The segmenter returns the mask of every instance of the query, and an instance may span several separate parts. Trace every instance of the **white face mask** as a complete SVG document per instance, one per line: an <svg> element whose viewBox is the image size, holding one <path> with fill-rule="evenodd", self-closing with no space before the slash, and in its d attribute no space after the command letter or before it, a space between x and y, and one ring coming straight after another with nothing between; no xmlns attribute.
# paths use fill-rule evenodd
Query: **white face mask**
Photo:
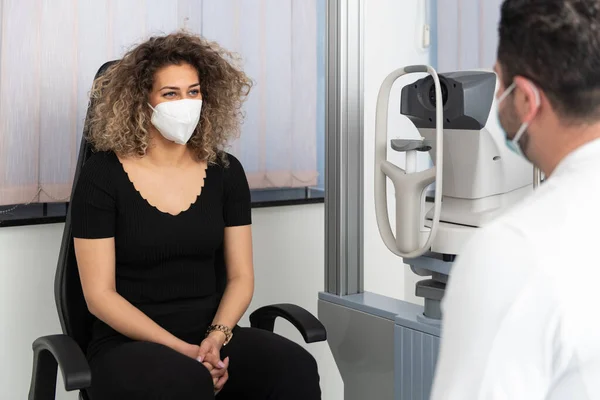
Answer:
<svg viewBox="0 0 600 400"><path fill-rule="evenodd" d="M151 121L158 131L167 139L176 143L183 145L187 144L198 124L200 117L202 105L202 100L190 99L181 99L183 100L168 101L160 103L155 107L150 106L153 110Z"/></svg>
<svg viewBox="0 0 600 400"><path fill-rule="evenodd" d="M524 122L519 129L513 138L509 139L506 132L500 123L503 133L504 131L505 141L508 148L517 154L524 157L524 154L519 144L519 141L529 126L529 122ZM516 83L513 82L503 93L497 100L497 107L498 111L501 104L516 87ZM540 97L538 89L534 86L531 86L534 92L536 103L536 108L539 108L540 104Z"/></svg>

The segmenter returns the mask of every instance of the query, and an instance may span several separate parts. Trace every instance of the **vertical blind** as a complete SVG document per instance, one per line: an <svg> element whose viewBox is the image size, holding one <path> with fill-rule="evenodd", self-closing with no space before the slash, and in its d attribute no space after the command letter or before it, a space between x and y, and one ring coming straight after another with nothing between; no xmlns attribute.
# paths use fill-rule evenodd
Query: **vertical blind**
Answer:
<svg viewBox="0 0 600 400"><path fill-rule="evenodd" d="M130 47L143 41L151 35L169 33L181 28L198 33L241 55L245 71L256 83L244 109L246 116L240 139L232 143L230 151L241 159L252 188L313 186L317 184L317 69L317 0L0 0L0 205L40 202L68 201L93 77L102 63L121 57Z"/></svg>
<svg viewBox="0 0 600 400"><path fill-rule="evenodd" d="M438 54L438 72L447 72L479 68L492 69L496 58L498 38L497 28L500 17L500 6L504 0L437 0Z"/></svg>

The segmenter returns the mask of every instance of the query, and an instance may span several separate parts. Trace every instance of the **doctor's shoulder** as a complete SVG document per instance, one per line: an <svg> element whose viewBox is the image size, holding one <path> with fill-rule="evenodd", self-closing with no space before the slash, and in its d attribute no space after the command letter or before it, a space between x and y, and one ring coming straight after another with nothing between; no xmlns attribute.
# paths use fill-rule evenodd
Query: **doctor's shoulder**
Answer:
<svg viewBox="0 0 600 400"><path fill-rule="evenodd" d="M478 268L470 265L484 265L488 268L506 269L508 265L515 267L515 271L536 270L543 266L548 267L545 256L539 256L547 252L549 247L553 248L552 254L559 255L560 251L559 241L566 233L562 227L568 216L566 205L556 205L561 202L556 190L549 184L548 187L542 188L513 206L503 214L477 230L463 248L457 259L458 268Z"/></svg>
<svg viewBox="0 0 600 400"><path fill-rule="evenodd" d="M549 181L535 190L532 194L510 208L505 214L501 216L491 224L492 226L503 227L513 231L518 231L523 237L532 242L542 240L553 232L560 233L572 214L573 208L572 202L568 195L568 191L563 190L556 182Z"/></svg>
<svg viewBox="0 0 600 400"><path fill-rule="evenodd" d="M529 259L528 250L533 245L526 229L518 224L513 223L513 218L505 215L477 229L461 249L452 268L452 275L459 273L478 277L481 272L485 275L498 271L502 274L508 269L517 268L534 268L534 261Z"/></svg>

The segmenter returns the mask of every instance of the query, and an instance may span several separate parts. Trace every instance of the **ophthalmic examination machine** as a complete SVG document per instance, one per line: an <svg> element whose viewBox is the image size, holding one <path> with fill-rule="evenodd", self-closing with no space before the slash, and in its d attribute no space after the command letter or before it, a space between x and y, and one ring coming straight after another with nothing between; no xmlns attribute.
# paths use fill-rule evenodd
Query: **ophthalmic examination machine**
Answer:
<svg viewBox="0 0 600 400"><path fill-rule="evenodd" d="M319 318L327 328L329 345L344 382L345 400L383 399L424 400L429 398L439 348L442 313L440 307L451 266L460 249L475 231L531 192L537 171L529 164L508 149L498 121L495 95L498 85L497 75L491 71L475 70L439 74L430 66L410 66L393 71L382 83L377 102L375 136L375 205L378 228L385 246L423 279L417 283L415 295L423 299L422 306L364 291L341 295L325 292L319 294ZM417 139L388 138L388 120L390 95L393 84L402 76L414 73L429 74L402 87L400 112L412 122L421 136ZM387 190L388 177L395 191L395 230L390 227ZM431 156L431 168L419 171L417 167L417 155L420 151ZM389 150L404 153L405 164L401 167L387 160Z"/></svg>

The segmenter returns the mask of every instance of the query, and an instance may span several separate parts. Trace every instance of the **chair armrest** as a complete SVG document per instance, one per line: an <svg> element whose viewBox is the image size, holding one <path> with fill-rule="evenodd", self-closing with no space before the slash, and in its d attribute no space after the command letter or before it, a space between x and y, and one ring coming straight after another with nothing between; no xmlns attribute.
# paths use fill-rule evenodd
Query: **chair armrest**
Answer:
<svg viewBox="0 0 600 400"><path fill-rule="evenodd" d="M76 342L70 337L66 335L52 335L50 336L41 337L34 341L33 346L34 357L32 378L29 395L29 400L39 400L54 399L56 392L56 381L57 367L60 367L66 391L79 390L89 388L91 384L91 371L87 361L82 351Z"/></svg>
<svg viewBox="0 0 600 400"><path fill-rule="evenodd" d="M256 310L250 316L250 322L252 327L270 331L273 332L275 320L278 316L290 322L297 328L302 335L306 343L311 343L324 341L327 339L326 330L324 326L318 319L305 309L296 305L290 304L277 304L263 307Z"/></svg>

